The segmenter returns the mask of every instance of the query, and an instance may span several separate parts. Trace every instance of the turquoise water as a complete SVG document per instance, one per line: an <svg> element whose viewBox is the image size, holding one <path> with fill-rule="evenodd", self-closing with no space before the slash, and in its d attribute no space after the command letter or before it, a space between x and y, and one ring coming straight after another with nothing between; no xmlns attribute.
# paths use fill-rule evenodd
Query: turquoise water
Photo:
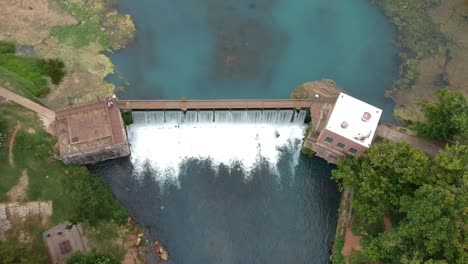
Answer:
<svg viewBox="0 0 468 264"><path fill-rule="evenodd" d="M394 29L383 15L367 0L297 0L293 1L281 0L169 0L121 0L118 9L133 16L138 31L136 41L127 48L110 55L124 81L130 84L119 96L127 98L199 99L254 98L288 98L292 89L307 81L329 78L336 80L341 88L352 95L384 109L384 119L390 120L394 103L384 98L384 90L390 87L397 74L396 57L397 51L392 42L396 37Z"/></svg>
<svg viewBox="0 0 468 264"><path fill-rule="evenodd" d="M120 74L109 78L117 83L128 82L128 87L118 96L135 99L175 99L284 98L288 98L292 89L305 82L327 78L333 79L348 93L383 109L383 119L392 120L393 103L384 99L383 93L392 83L397 73L396 59L397 51L391 42L397 35L384 16L366 0L121 0L118 9L133 16L138 31L136 40L130 46L110 55ZM258 145L240 138L246 129L232 123L232 132L225 138L214 130L202 133L196 128L183 135L196 136L194 140L187 140L181 133L181 127L161 128L148 123L148 127L130 128L129 133L140 131L132 136L132 157L90 166L91 170L105 180L136 221L148 229L148 239L162 241L171 253L170 263L319 263L328 263L336 223L339 195L336 184L330 180L332 167L319 158L309 158L299 154L302 133L290 143L276 149L269 143L281 139L281 133L265 132L252 138ZM258 162L250 169L243 167L239 159L225 163L231 156L252 161L256 154L254 148L268 150L270 159L258 156ZM222 157L183 156L193 152L191 141ZM168 175L162 164L171 165L173 182L164 180ZM233 142L236 147L227 148L226 140ZM134 162L137 157L147 157L140 163ZM156 263L154 256L149 258L150 263ZM183 154L169 155L177 150Z"/></svg>

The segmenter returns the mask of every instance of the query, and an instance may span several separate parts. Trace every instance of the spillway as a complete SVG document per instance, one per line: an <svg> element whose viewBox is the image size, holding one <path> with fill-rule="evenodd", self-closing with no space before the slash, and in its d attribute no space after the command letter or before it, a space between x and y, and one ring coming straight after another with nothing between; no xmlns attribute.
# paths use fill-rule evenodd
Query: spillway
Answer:
<svg viewBox="0 0 468 264"><path fill-rule="evenodd" d="M217 110L210 111L204 110L202 111L136 111L132 112L134 122L128 130L132 153L131 160L136 174L142 173L149 167L156 172L162 182L166 180L177 180L180 164L184 161L191 158L210 159L216 167L222 163L229 166L235 163L240 163L247 174L262 160L268 161L272 171L276 171L276 165L281 155L281 150L285 148L298 156L304 133L304 120L307 113L304 109L300 111L290 110ZM291 166L295 165L294 161Z"/></svg>

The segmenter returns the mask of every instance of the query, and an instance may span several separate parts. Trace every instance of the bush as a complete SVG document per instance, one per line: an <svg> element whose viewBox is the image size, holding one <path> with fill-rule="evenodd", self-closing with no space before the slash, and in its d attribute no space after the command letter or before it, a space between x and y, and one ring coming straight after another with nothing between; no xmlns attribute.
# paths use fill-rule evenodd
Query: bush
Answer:
<svg viewBox="0 0 468 264"><path fill-rule="evenodd" d="M124 124L128 126L129 125L133 124L133 121L132 112L130 111L126 112L122 112L122 118L124 122Z"/></svg>
<svg viewBox="0 0 468 264"><path fill-rule="evenodd" d="M58 85L63 78L65 74L65 66L63 62L63 61L56 59L38 59L37 63L39 67L42 71L44 75L46 75L50 77L53 84Z"/></svg>
<svg viewBox="0 0 468 264"><path fill-rule="evenodd" d="M0 41L0 54L16 53L16 45L13 43L12 42Z"/></svg>
<svg viewBox="0 0 468 264"><path fill-rule="evenodd" d="M81 252L78 252L68 258L66 263L69 264L119 264L119 261L113 256L109 254L99 253L95 251L91 251L90 253L85 254Z"/></svg>
<svg viewBox="0 0 468 264"><path fill-rule="evenodd" d="M0 241L0 264L19 264L42 263L46 263L46 259L33 253L30 249L25 246L27 245L14 241Z"/></svg>
<svg viewBox="0 0 468 264"><path fill-rule="evenodd" d="M72 170L70 174L62 178L61 183L65 192L65 196L69 198L70 207L72 208L70 218L71 222L87 222L91 225L95 225L101 221L110 221L114 220L123 223L128 215L124 208L115 200L109 187L98 178L91 175L86 168L77 168Z"/></svg>

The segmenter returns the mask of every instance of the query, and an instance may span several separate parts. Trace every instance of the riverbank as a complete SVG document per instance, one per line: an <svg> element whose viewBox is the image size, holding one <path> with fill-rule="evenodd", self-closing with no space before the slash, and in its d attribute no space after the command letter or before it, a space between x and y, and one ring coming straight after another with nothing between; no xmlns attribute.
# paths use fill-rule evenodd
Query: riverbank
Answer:
<svg viewBox="0 0 468 264"><path fill-rule="evenodd" d="M128 259L139 262L138 249L134 244L137 234L142 232L135 226L127 224L127 212L114 198L109 188L101 180L90 174L86 168L82 167L65 165L53 157L56 150L55 139L43 130L43 125L34 113L18 105L3 100L0 104L0 134L6 134L5 143L0 146L0 244L1 250L0 259L12 257L3 250L7 247L25 250L25 255L17 254L20 259L34 259L33 263L48 263L47 249L42 238L42 233L53 226L69 221L82 223L89 247L98 251L110 254L119 260ZM39 215L34 215L34 207L41 207ZM21 209L23 213L16 213Z"/></svg>
<svg viewBox="0 0 468 264"><path fill-rule="evenodd" d="M443 1L437 0L432 1L418 0L411 1L391 0L372 0L389 18L391 22L397 26L399 33L399 37L396 44L400 49L400 77L387 92L386 96L392 98L397 105L393 115L400 121L409 123L421 120L422 116L417 105L422 98L433 102L436 98L435 91L447 87L452 90L468 94L468 77L466 73L468 68L468 33L468 2L464 0Z"/></svg>
<svg viewBox="0 0 468 264"><path fill-rule="evenodd" d="M98 0L89 1L79 0L41 0L39 1L0 1L0 40L12 41L18 45L18 54L24 56L59 59L65 63L66 74L59 85L51 85L51 91L47 96L40 98L41 102L53 109L61 108L68 105L85 103L101 98L105 98L113 94L116 87L104 80L106 76L114 72L114 67L109 58L101 52L112 51L124 47L133 40L136 31L131 16L119 14L112 6L112 1ZM23 84L24 80L0 67L0 76L1 84L7 88L14 90Z"/></svg>

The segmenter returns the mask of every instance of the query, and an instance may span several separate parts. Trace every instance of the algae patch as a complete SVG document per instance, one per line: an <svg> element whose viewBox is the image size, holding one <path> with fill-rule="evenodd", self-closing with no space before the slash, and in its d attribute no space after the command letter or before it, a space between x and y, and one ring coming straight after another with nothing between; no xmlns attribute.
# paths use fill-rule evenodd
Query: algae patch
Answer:
<svg viewBox="0 0 468 264"><path fill-rule="evenodd" d="M0 2L0 40L6 40L13 41L21 45L19 50L27 56L33 56L51 59L58 58L65 62L66 74L62 82L57 85L50 84L51 93L40 101L52 108L60 108L68 105L84 103L101 99L110 95L114 92L115 86L104 81L107 75L113 73L114 67L109 58L101 52L106 51L112 51L123 47L133 40L136 29L130 16L120 14L110 6L109 1L103 0L54 0L20 1L7 0ZM2 81L3 85L18 92L27 86L24 79L10 74L8 82Z"/></svg>

